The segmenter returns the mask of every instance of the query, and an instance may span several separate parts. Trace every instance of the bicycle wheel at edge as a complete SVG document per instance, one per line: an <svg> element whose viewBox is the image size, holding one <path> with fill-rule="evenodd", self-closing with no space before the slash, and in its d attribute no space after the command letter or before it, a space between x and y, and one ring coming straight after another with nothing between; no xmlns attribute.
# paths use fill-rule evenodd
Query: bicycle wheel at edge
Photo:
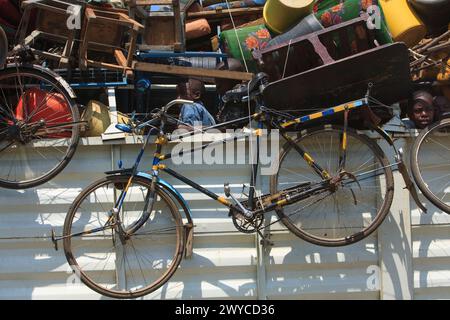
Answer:
<svg viewBox="0 0 450 320"><path fill-rule="evenodd" d="M10 65L5 69L0 71L0 187L15 189L31 188L49 181L65 168L73 156L79 140L79 112L75 102L65 88L59 83L57 79L33 66L22 66Z"/></svg>
<svg viewBox="0 0 450 320"><path fill-rule="evenodd" d="M314 244L325 246L339 246L348 245L361 240L371 234L382 222L388 213L393 199L394 187L392 171L387 160L379 146L366 136L357 134L355 130L348 128L347 133L347 156L345 170L350 173L354 174L358 182L348 178L344 180L335 192L324 190L308 198L276 210L279 217L285 226L298 237ZM333 177L338 172L339 164L339 152L343 128L336 126L327 125L302 131L294 142L311 155L314 160ZM278 172L271 177L271 193L274 194L280 190L304 183L320 184L322 180L292 146L286 142L281 151Z"/></svg>
<svg viewBox="0 0 450 320"><path fill-rule="evenodd" d="M411 167L413 176L416 183L426 198L438 208L450 214L450 144L448 144L450 136L450 119L444 119L422 130L414 142L411 152ZM435 134L440 131L441 135Z"/></svg>
<svg viewBox="0 0 450 320"><path fill-rule="evenodd" d="M184 250L184 232L181 215L169 194L157 187L157 198L149 218L143 226L123 244L113 229L107 229L78 237L68 237L64 239L64 250L68 263L84 284L95 291L103 295L115 298L136 298L150 293L156 290L169 280L176 270L181 261ZM127 183L129 176L111 176L102 179L89 186L76 198L69 211L64 224L63 236L104 226L109 216L108 212L113 208L116 199ZM142 214L146 194L150 185L150 181L139 177L134 177L128 191L120 212L122 226L126 229Z"/></svg>

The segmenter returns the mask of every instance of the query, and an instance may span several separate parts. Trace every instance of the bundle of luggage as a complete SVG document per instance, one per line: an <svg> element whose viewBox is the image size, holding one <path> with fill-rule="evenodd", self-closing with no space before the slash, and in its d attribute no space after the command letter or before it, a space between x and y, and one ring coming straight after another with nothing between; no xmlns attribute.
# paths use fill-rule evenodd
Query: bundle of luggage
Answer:
<svg viewBox="0 0 450 320"><path fill-rule="evenodd" d="M192 56L192 52L223 53L240 61L250 73L267 72L272 84L266 91L266 102L279 109L289 109L295 104L304 106L334 104L362 96L369 83L376 83L371 94L383 98L385 103L397 101L409 93L409 86L399 84L410 79L410 63L419 68L414 80L433 79L439 81L448 94L449 68L425 68L418 57L430 50L430 41L440 49L429 54L431 61L450 61L447 39L443 36L450 26L450 0L244 0L236 1L214 0L147 0L0 0L0 25L5 31L11 44L24 43L30 46L46 65L55 68L69 67L82 68L94 67L122 70L129 75L140 62L150 62L142 72L168 72L186 75L184 67L194 67L198 69L216 69L219 55ZM81 6L80 26L71 29L67 22L73 13L68 8L74 5ZM135 52L162 52L161 57L135 62ZM175 65L171 70L155 67L163 64ZM280 95L282 90L289 90L294 94ZM415 57L409 54L416 51L420 54ZM313 88L293 90L292 88ZM355 68L355 63L362 67Z"/></svg>

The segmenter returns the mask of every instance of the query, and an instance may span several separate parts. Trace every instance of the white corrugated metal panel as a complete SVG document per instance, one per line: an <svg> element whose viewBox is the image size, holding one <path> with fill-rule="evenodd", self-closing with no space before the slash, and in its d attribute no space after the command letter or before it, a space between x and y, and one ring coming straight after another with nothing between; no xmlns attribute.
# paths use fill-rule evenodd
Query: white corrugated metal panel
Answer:
<svg viewBox="0 0 450 320"><path fill-rule="evenodd" d="M226 209L197 191L165 175L166 179L177 187L191 206L195 226L194 251L191 259L182 261L179 269L168 283L144 299L372 299L407 298L426 299L450 298L450 216L437 210L425 215L418 211L405 190L399 175L395 173L396 186L394 203L390 214L379 230L365 240L347 247L327 248L310 244L294 236L280 223L272 224L268 230L274 245L264 249L259 244L260 237L239 233L234 227ZM76 282L66 261L62 248L56 252L49 238L52 226L60 235L68 207L80 191L95 180L104 176L103 172L117 167L117 160L122 159L125 167L130 167L137 155L139 145L133 143L133 138L129 137L125 145L122 140L103 143L97 138L84 139L68 167L52 181L37 188L23 191L0 189L0 299L105 299L82 284ZM248 183L250 167L244 164L234 165L221 164L209 165L196 164L171 167L216 193L223 195L223 182L229 182L235 195L241 197L242 184ZM151 147L149 147L140 167L147 168L151 165ZM242 161L248 151L241 145L234 152ZM268 192L268 179L264 176L259 188L264 192ZM274 213L266 219L272 223L277 219Z"/></svg>
<svg viewBox="0 0 450 320"><path fill-rule="evenodd" d="M421 195L420 195L423 202L429 211L424 215L417 207L411 200L412 243L414 294L414 299L450 299L450 215L443 212L437 208ZM427 161L434 161L439 156L435 153L430 153ZM450 148L450 139L441 139L440 143L444 144L447 148ZM442 177L450 173L442 171ZM411 139L407 145L411 148Z"/></svg>
<svg viewBox="0 0 450 320"><path fill-rule="evenodd" d="M353 245L340 248L325 248L310 244L297 238L290 233L283 232L274 234L271 239L275 244L271 249L266 268L267 274L267 298L272 299L311 299L315 298L328 299L343 299L347 298L364 299L372 299L380 297L378 288L369 289L367 283L370 273L369 265L378 265L378 253L376 247L376 239L372 237Z"/></svg>

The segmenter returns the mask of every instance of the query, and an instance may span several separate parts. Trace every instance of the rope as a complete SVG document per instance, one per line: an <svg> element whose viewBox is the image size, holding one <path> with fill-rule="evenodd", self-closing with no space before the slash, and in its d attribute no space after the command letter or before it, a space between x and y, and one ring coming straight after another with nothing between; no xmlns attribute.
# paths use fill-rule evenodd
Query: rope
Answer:
<svg viewBox="0 0 450 320"><path fill-rule="evenodd" d="M238 37L237 31L233 17L231 11L228 0L225 0L227 5L228 11L230 17L231 23L232 21L233 28L236 38L241 55L242 59L243 60L246 72L249 72L248 67L245 60L244 55L241 44Z"/></svg>
<svg viewBox="0 0 450 320"><path fill-rule="evenodd" d="M286 56L286 57L283 70L282 79L285 77L285 73L287 65L288 59L290 52L290 48L292 41L292 39L289 40Z"/></svg>

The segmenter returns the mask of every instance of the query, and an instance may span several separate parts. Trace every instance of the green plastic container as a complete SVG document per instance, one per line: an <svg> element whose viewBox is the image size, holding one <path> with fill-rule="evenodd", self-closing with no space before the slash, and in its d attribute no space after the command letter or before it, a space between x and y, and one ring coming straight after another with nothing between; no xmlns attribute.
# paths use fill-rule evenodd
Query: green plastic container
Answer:
<svg viewBox="0 0 450 320"><path fill-rule="evenodd" d="M232 57L239 60L244 64L244 59L250 72L257 73L258 69L257 65L252 56L252 51L256 49L264 49L271 39L271 36L268 29L263 24L261 25L253 26L232 30L223 31L220 35L220 39L222 50ZM242 54L239 45L239 43L242 49Z"/></svg>

